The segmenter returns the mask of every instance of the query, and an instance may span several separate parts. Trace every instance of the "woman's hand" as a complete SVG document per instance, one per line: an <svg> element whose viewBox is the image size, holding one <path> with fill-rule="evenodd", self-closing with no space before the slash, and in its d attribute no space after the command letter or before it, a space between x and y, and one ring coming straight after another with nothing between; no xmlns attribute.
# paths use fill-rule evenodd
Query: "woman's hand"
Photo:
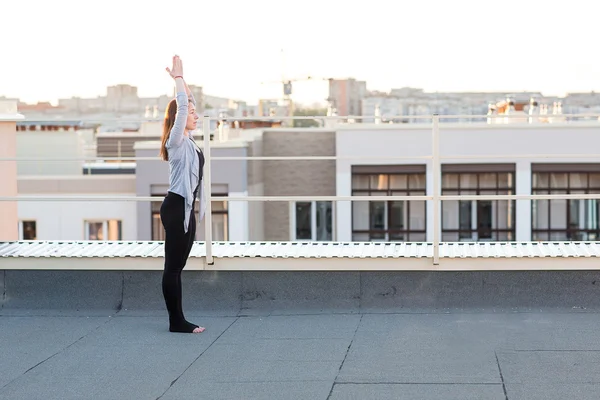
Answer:
<svg viewBox="0 0 600 400"><path fill-rule="evenodd" d="M177 77L183 77L183 71L182 62L179 56L175 55L174 57L173 55L173 64L171 69L167 68L166 66L166 70L173 79Z"/></svg>

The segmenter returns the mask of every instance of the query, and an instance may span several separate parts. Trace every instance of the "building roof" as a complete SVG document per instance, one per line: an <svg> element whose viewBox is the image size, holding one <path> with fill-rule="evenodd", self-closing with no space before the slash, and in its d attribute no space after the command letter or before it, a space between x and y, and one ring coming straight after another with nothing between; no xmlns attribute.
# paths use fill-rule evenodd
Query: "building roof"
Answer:
<svg viewBox="0 0 600 400"><path fill-rule="evenodd" d="M75 120L64 120L26 120L17 122L17 126L66 126L79 127L83 125L83 121Z"/></svg>

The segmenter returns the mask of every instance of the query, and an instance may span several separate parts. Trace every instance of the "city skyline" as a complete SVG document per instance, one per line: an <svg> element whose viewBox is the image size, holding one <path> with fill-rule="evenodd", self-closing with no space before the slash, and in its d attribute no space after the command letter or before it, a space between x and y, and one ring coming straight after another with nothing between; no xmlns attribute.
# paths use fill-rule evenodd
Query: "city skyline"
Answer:
<svg viewBox="0 0 600 400"><path fill-rule="evenodd" d="M391 88L416 87L429 92L508 92L537 91L549 96L561 96L568 92L600 91L599 62L591 46L597 5L577 0L570 1L568 8L548 7L546 2L533 0L525 3L512 0L491 4L468 0L450 2L426 1L407 4L372 0L366 8L363 3L353 6L341 1L320 2L308 0L294 10L293 17L277 1L231 2L226 8L220 3L198 5L191 1L179 2L180 8L195 16L189 20L183 19L179 31L172 18L165 18L165 5L137 6L113 0L91 5L65 0L50 2L23 0L2 5L9 15L27 15L29 33L23 33L22 17L9 18L0 27L1 36L9 39L4 46L5 53L13 56L0 65L0 96L16 97L28 103L74 97L91 98L103 95L107 86L125 83L138 86L141 98L171 93L173 84L164 70L175 52L183 58L186 81L213 95L256 103L259 98L281 98L281 78L315 77L324 79L353 77L367 82L369 90L387 91ZM327 95L327 81L301 81L294 84L294 101L301 103L322 102ZM90 24L86 16L92 13L100 23Z"/></svg>
<svg viewBox="0 0 600 400"><path fill-rule="evenodd" d="M474 91L459 90L451 92L434 92L424 91L425 94L433 94L438 93L443 94L447 93L458 94L462 93L467 94L477 93L488 94L498 94L503 93L507 95L525 93L540 93L545 97L554 97L556 96L546 94L541 91L531 90L523 91L507 90L485 91L480 92ZM52 99L39 99L41 100L32 99L26 100L17 96L10 96L0 93L0 98L13 98L17 99L21 102L29 105L44 104L49 103L53 106L58 106L59 100L65 100L79 98L75 96ZM312 99L308 98L303 101L293 100L299 106L312 107L318 105L323 107L327 106L326 97L327 99L327 93L325 88L325 94L322 98ZM205 93L206 96L221 98L237 101L244 101L251 105L256 105L259 100L275 100L280 98L281 96L264 97L254 102L234 97L227 97L212 93ZM113 85L106 86L130 86L138 88L138 98L158 98L162 96L171 96L173 92L167 93L163 93L155 95L144 96L140 94L141 88L124 82ZM392 94L391 91L401 89L390 87L390 88L378 90L369 90L367 97L371 95L377 97L382 94L388 95L391 97L397 97L397 95ZM82 99L90 99L103 98L107 96L106 87L103 92L87 97L79 97ZM411 87L407 89L421 90L423 88L415 88ZM598 93L592 90L584 93ZM193 86L200 86L193 83L189 84Z"/></svg>

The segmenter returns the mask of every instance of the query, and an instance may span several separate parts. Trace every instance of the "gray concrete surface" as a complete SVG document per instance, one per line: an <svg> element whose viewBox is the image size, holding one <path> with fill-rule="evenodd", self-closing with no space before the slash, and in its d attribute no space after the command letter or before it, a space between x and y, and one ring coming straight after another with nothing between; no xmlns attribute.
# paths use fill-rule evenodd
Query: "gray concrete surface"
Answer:
<svg viewBox="0 0 600 400"><path fill-rule="evenodd" d="M376 312L398 312L426 310L449 310L484 309L521 310L557 308L571 310L600 309L600 271L480 271L458 272L396 271L385 272L357 271L328 272L324 271L288 272L244 271L183 271L184 303L192 309L237 315L262 315L266 313L331 312L353 313ZM88 271L0 270L0 290L4 295L0 300L0 308L4 310L32 309L72 311L77 310L105 310L143 312L162 309L161 271Z"/></svg>
<svg viewBox="0 0 600 400"><path fill-rule="evenodd" d="M207 331L201 335L172 334L167 331L165 312L155 311L155 315L133 316L125 312L79 311L70 315L55 315L53 310L3 310L0 314L0 399L174 399L191 398L214 399L343 399L508 400L600 399L600 312L468 312L346 313L322 311L318 314L242 316L219 315L213 310L204 311L195 308L187 313L189 319L205 326Z"/></svg>

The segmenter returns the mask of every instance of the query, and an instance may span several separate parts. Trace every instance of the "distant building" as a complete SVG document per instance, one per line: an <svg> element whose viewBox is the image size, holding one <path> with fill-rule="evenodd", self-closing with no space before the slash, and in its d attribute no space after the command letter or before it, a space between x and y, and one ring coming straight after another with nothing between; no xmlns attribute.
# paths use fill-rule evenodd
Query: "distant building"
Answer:
<svg viewBox="0 0 600 400"><path fill-rule="evenodd" d="M34 175L38 176L47 175L57 176L70 175L82 175L83 160L73 161L64 160L68 158L80 158L90 155L87 151L89 145L94 144L94 126L88 126L77 120L63 120L29 121L17 121L16 148L18 157L28 159L34 158L63 159L56 161L35 161L25 160L17 162L17 172L18 176Z"/></svg>
<svg viewBox="0 0 600 400"><path fill-rule="evenodd" d="M502 103L508 98L515 100L520 104L524 102L528 104L533 97L541 104L552 104L556 102L555 98L544 97L541 93L535 92L509 93L497 92L425 92L420 88L406 88L392 89L389 93L381 92L370 92L361 100L363 115L371 118L362 119L364 123L375 122L376 113L380 122L394 122L413 123L426 122L427 120L415 118L415 116L425 116L433 114L446 115L478 115L482 116L488 114L491 104L496 108L496 104ZM464 117L459 119L441 118L441 122L485 122L485 117L477 118Z"/></svg>
<svg viewBox="0 0 600 400"><path fill-rule="evenodd" d="M366 81L358 81L352 77L348 79L329 79L329 94L328 101L337 111L337 116L358 116L363 115L362 108L362 99L368 95Z"/></svg>

